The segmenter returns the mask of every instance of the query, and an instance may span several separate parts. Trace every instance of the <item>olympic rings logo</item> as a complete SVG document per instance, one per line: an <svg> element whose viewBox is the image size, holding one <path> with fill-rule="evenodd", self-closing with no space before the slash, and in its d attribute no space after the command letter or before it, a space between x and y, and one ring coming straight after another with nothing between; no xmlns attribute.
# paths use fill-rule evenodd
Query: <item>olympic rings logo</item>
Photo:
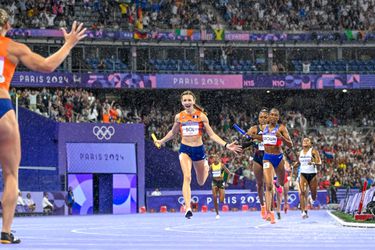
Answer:
<svg viewBox="0 0 375 250"><path fill-rule="evenodd" d="M178 202L180 205L184 205L185 203L183 196L181 196L178 198ZM196 196L192 196L191 198L191 202L196 203L198 203L199 202L199 198Z"/></svg>
<svg viewBox="0 0 375 250"><path fill-rule="evenodd" d="M103 140L103 139L107 140L111 139L111 137L115 134L115 130L113 126L105 127L107 126L94 126L93 129L93 134L98 138L96 139Z"/></svg>

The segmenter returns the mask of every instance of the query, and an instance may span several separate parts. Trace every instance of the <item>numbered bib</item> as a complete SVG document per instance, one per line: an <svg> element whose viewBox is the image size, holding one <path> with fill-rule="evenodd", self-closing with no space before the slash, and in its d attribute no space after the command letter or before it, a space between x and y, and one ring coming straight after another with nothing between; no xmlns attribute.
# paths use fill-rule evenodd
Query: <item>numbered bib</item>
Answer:
<svg viewBox="0 0 375 250"><path fill-rule="evenodd" d="M215 177L220 177L221 175L221 170L216 170L218 171L213 171L212 173L214 178Z"/></svg>
<svg viewBox="0 0 375 250"><path fill-rule="evenodd" d="M193 123L191 124L183 124L182 127L182 135L185 136L194 136L199 134L199 124L197 123Z"/></svg>
<svg viewBox="0 0 375 250"><path fill-rule="evenodd" d="M268 134L262 136L263 138L263 143L269 145L276 145L277 143L277 139L276 135Z"/></svg>
<svg viewBox="0 0 375 250"><path fill-rule="evenodd" d="M265 150L264 146L264 142L260 142L258 145L258 150L263 151Z"/></svg>

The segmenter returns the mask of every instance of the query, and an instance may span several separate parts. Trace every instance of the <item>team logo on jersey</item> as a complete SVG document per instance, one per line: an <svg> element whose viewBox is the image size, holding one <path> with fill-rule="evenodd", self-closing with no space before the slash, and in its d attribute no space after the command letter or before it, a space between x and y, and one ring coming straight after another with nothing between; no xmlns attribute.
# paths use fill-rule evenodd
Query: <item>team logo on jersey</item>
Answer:
<svg viewBox="0 0 375 250"><path fill-rule="evenodd" d="M182 119L185 119L185 116L182 116Z"/></svg>
<svg viewBox="0 0 375 250"><path fill-rule="evenodd" d="M197 119L198 117L198 115L193 115L193 119Z"/></svg>

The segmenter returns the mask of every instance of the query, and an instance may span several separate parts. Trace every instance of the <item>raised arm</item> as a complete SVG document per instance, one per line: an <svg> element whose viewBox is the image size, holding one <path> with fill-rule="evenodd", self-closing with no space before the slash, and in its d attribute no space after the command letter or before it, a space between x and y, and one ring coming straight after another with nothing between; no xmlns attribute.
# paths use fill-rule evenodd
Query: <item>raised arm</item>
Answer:
<svg viewBox="0 0 375 250"><path fill-rule="evenodd" d="M242 151L241 146L237 145L237 143L235 142L230 143L230 144L226 142L215 133L212 129L209 123L209 121L206 115L202 113L201 115L202 117L202 121L204 125L206 131L210 138L217 143L222 146L236 153L236 152L240 152Z"/></svg>
<svg viewBox="0 0 375 250"><path fill-rule="evenodd" d="M9 50L11 58L15 59L15 63L17 64L21 62L28 68L34 71L49 73L54 71L65 59L69 54L72 48L81 40L86 37L86 28L84 28L82 23L78 25L76 21L72 24L72 29L70 33L67 33L65 29L62 29L65 41L64 45L56 52L50 56L46 58L42 56L31 51L31 49L25 45L14 41L9 45Z"/></svg>

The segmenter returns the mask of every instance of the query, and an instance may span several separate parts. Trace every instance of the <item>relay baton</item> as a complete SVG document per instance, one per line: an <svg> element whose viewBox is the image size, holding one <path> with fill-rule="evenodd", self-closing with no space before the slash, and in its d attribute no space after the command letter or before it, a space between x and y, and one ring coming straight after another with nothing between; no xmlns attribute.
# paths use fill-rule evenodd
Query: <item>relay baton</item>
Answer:
<svg viewBox="0 0 375 250"><path fill-rule="evenodd" d="M233 128L239 132L241 134L245 136L245 137L250 139L251 137L242 129L236 124L235 125L234 123Z"/></svg>
<svg viewBox="0 0 375 250"><path fill-rule="evenodd" d="M156 143L156 141L157 139L155 134L153 133L152 132L151 136L153 140L156 147L160 149L161 145L158 143Z"/></svg>

